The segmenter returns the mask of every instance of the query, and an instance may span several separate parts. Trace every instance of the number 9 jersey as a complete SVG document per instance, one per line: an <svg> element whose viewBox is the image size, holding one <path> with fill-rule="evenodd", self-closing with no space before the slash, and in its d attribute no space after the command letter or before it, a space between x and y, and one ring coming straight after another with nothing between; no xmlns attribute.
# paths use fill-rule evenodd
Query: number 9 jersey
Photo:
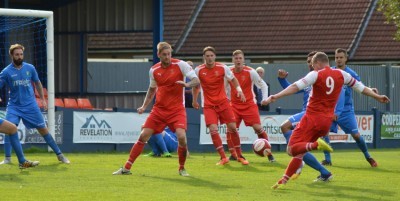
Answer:
<svg viewBox="0 0 400 201"><path fill-rule="evenodd" d="M332 69L327 65L324 69L317 71L312 71L305 76L305 77L294 83L300 90L312 85L312 90L310 93L309 101L307 106L306 113L310 115L321 115L327 117L333 117L336 104L342 89L343 85L347 85L351 87L359 93L363 91L365 87L362 83L353 78L350 74L344 71L337 69Z"/></svg>

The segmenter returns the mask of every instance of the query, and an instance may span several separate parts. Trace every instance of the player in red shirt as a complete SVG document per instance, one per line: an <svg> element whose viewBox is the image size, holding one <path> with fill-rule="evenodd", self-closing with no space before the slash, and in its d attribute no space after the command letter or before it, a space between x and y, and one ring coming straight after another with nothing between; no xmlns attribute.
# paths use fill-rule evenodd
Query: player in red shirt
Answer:
<svg viewBox="0 0 400 201"><path fill-rule="evenodd" d="M334 150L320 138L328 133L334 114L334 110L343 85L348 85L358 92L371 97L382 103L387 103L390 101L387 96L374 93L372 89L363 85L346 72L339 70L330 68L328 56L322 52L318 52L313 56L312 61L314 70L309 73L303 78L299 80L277 94L269 96L267 102L274 102L280 98L295 93L300 90L312 85L309 102L306 109L306 112L293 132L287 148L288 154L293 157L286 170L284 175L276 184L272 186L273 189L280 188L285 185L290 178L302 164L302 160L304 153L313 150L324 150L332 152ZM324 178L316 178L322 181L328 181L332 179L332 173Z"/></svg>
<svg viewBox="0 0 400 201"><path fill-rule="evenodd" d="M233 75L229 68L225 65L215 61L216 56L214 47L205 47L203 51L203 58L205 63L195 68L196 74L199 78L202 92L202 96L203 112L205 117L205 121L210 133L214 146L220 155L221 159L216 165L223 165L229 162L229 161L226 157L223 147L221 138L218 132L218 123L222 124L226 124L229 135L227 138L231 138L237 154L237 160L244 165L248 165L248 162L242 155L239 135L236 129L236 123L234 115L225 91L225 79L233 85L237 92L237 97L245 103L246 99L237 80ZM200 87L193 87L193 106L195 109L199 109L199 105L197 99L200 89Z"/></svg>
<svg viewBox="0 0 400 201"><path fill-rule="evenodd" d="M230 84L231 104L233 111L235 115L236 123L236 127L239 128L242 121L243 120L246 126L252 126L255 132L258 136L260 138L268 140L268 136L266 132L261 125L260 117L258 107L253 88L255 84L262 92L262 100L261 104L263 105L268 96L268 87L267 85L253 68L244 65L244 55L243 51L239 50L234 50L232 58L235 67L231 67L232 72L238 81L240 86L241 87L246 98L246 102L243 102L236 96L237 92L232 85L232 83ZM227 142L231 155L230 159L232 158L236 158L236 152L234 148L232 140L227 136ZM272 154L268 154L268 158L270 162L274 162L275 160ZM230 132L226 135L229 136Z"/></svg>
<svg viewBox="0 0 400 201"><path fill-rule="evenodd" d="M161 42L157 45L158 55L160 62L151 67L149 72L150 80L150 85L145 98L143 105L137 109L138 113L142 114L156 95L155 103L151 112L142 128L143 128L140 136L138 140L131 149L128 161L120 169L113 173L115 175L121 175L131 174L130 170L133 163L143 150L145 144L153 134L162 132L167 125L176 134L178 139L179 175L184 176L189 176L184 167L186 159L187 149L186 131L187 127L186 111L184 107L184 87L193 87L199 85L199 80L191 66L189 66L186 62L176 59L171 58L172 47L167 43L165 42ZM184 83L185 77L190 78L190 82Z"/></svg>

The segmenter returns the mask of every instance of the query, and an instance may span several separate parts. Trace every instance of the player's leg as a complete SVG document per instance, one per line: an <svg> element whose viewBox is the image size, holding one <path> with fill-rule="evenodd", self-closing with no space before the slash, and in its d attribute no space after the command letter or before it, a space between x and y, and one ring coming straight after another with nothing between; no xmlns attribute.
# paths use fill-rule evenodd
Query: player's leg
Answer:
<svg viewBox="0 0 400 201"><path fill-rule="evenodd" d="M224 150L223 143L222 145L222 140L218 132L218 116L214 108L204 108L203 111L207 128L209 129L211 138L214 146L220 156L220 161L216 164L219 165L223 165L229 162L229 160L226 156Z"/></svg>
<svg viewBox="0 0 400 201"><path fill-rule="evenodd" d="M162 151L158 145L157 141L162 140L163 142L162 135L160 134L155 134L151 136L147 142L147 143L151 148L152 149L151 153L150 153L145 156L161 156L162 152L163 153Z"/></svg>
<svg viewBox="0 0 400 201"><path fill-rule="evenodd" d="M156 139L156 143L158 148L160 149L162 155L163 154L165 156L170 157L171 157L171 156L168 150L165 142L163 138L163 133L159 133L161 134L157 134L159 135Z"/></svg>
<svg viewBox="0 0 400 201"><path fill-rule="evenodd" d="M186 130L183 128L177 128L175 132L176 132L177 137L178 141L178 148L177 152L179 160L179 169L178 171L180 176L189 176L189 175L186 171L185 166L184 168L187 156L187 145Z"/></svg>
<svg viewBox="0 0 400 201"><path fill-rule="evenodd" d="M7 164L11 163L11 153L12 149L10 141L10 136L8 135L4 135L4 148L5 156L4 160L0 162L0 166L2 164Z"/></svg>
<svg viewBox="0 0 400 201"><path fill-rule="evenodd" d="M294 130L289 142L288 147L288 151L289 155L296 156L307 152L313 150L320 150L324 151L324 150L332 152L332 148L324 141L318 137L322 136L322 133L327 133L331 124L331 120L327 118L318 117L318 123L316 122L317 120L309 117L305 115L301 120L298 126Z"/></svg>
<svg viewBox="0 0 400 201"><path fill-rule="evenodd" d="M10 141L10 135L4 135L4 148L5 158L0 164L4 164L11 163L11 157L12 147ZM20 120L20 118L17 111L16 112L13 108L9 107L8 109L7 107L7 111L5 119L11 123L17 126L19 124Z"/></svg>
<svg viewBox="0 0 400 201"><path fill-rule="evenodd" d="M268 137L265 130L262 128L261 124L257 123L255 124L252 125L252 126L256 134L257 134L259 139L264 139L268 140ZM276 162L276 161L273 155L271 154L273 153L270 153L267 155L269 162Z"/></svg>
<svg viewBox="0 0 400 201"><path fill-rule="evenodd" d="M230 154L229 160L233 161L237 161L238 158L237 155L235 148L235 146L232 137L232 132L228 129L226 134L227 142L228 149L231 155ZM242 117L239 110L233 106L232 105L232 110L235 117L236 125L236 130L239 130L240 125L242 121Z"/></svg>
<svg viewBox="0 0 400 201"><path fill-rule="evenodd" d="M128 160L126 162L123 167L113 173L113 175L127 175L131 174L130 170L133 164L137 158L142 152L144 148L145 144L152 135L154 132L154 130L150 128L146 128L146 126L147 120L146 122L137 141L132 147L130 151ZM161 130L162 132L162 129L158 130L160 131Z"/></svg>
<svg viewBox="0 0 400 201"><path fill-rule="evenodd" d="M17 131L17 127L12 123L6 120L0 119L0 132L10 136L10 143L16 154L19 162L19 167L22 169L32 167L39 165L39 161L29 161L25 159L18 135Z"/></svg>
<svg viewBox="0 0 400 201"><path fill-rule="evenodd" d="M298 169L301 167L303 161L302 156L303 158L303 154L293 156L287 167L284 174L281 179L279 179L277 183L272 186L272 189L282 188L288 181L296 171Z"/></svg>
<svg viewBox="0 0 400 201"><path fill-rule="evenodd" d="M378 165L376 161L370 156L366 143L363 137L359 134L356 118L354 112L346 112L339 117L338 122L339 126L342 128L345 133L350 133L353 138L356 142L357 145L364 155L365 159L370 163L371 167L377 167Z"/></svg>
<svg viewBox="0 0 400 201"><path fill-rule="evenodd" d="M30 112L25 112L21 117L22 120L24 124L27 128L36 128L40 135L44 138L45 142L49 145L56 155L58 160L63 163L69 164L70 162L63 154L52 136L49 132L48 128L47 128L42 114L38 107L37 109L34 109Z"/></svg>
<svg viewBox="0 0 400 201"><path fill-rule="evenodd" d="M326 151L324 151L324 158L325 156L324 160L321 161L321 164L325 166L330 166L332 165L332 161L330 152ZM335 120L331 125L330 132L337 133L338 131L338 124ZM327 135L323 137L324 141L328 143L329 144L330 144L329 133Z"/></svg>
<svg viewBox="0 0 400 201"><path fill-rule="evenodd" d="M169 153L172 153L178 150L178 142L177 135L171 131L166 131L164 137L163 135L163 139L166 145L167 149Z"/></svg>
<svg viewBox="0 0 400 201"><path fill-rule="evenodd" d="M287 143L288 143L291 135L292 135L292 131L298 122L300 122L301 118L304 116L305 112L300 112L290 117L285 121L281 124L281 130L285 138Z"/></svg>

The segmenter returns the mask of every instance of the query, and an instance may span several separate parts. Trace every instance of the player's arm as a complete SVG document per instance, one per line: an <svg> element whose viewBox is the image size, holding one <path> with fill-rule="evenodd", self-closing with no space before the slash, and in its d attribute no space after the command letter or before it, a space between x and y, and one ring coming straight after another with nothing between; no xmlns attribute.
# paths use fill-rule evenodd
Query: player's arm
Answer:
<svg viewBox="0 0 400 201"><path fill-rule="evenodd" d="M197 100L198 100L198 96L200 91L200 85L193 87L192 90L192 94L193 98L192 103L193 108L198 109L200 108L199 104Z"/></svg>
<svg viewBox="0 0 400 201"><path fill-rule="evenodd" d="M281 98L295 93L305 88L314 84L317 78L318 74L316 71L312 71L309 73L303 78L297 81L277 94L269 96L267 100L266 99L266 104L268 104L277 100Z"/></svg>
<svg viewBox="0 0 400 201"><path fill-rule="evenodd" d="M380 95L374 92L372 88L367 87L359 81L358 81L355 79L349 74L347 72L341 71L344 77L344 83L351 87L356 91L363 94L364 95L369 96L373 98L382 103L389 103L390 101L390 99L385 95Z"/></svg>
<svg viewBox="0 0 400 201"><path fill-rule="evenodd" d="M137 109L137 112L140 114L142 114L150 103L151 103L155 95L157 87L157 84L155 80L153 75L153 71L151 69L149 72L150 82L150 84L147 92L146 95L145 99L142 106Z"/></svg>
<svg viewBox="0 0 400 201"><path fill-rule="evenodd" d="M193 87L199 85L200 82L195 72L190 65L183 61L180 61L178 64L184 76L188 77L190 80L190 81L186 83L185 81L177 81L176 83L181 85L184 87Z"/></svg>
<svg viewBox="0 0 400 201"><path fill-rule="evenodd" d="M227 79L229 83L231 83L236 90L237 92L237 97L240 98L242 102L246 102L246 97L245 97L243 92L238 81L233 74L229 67L228 67L224 65L225 77L226 81ZM233 94L230 95L233 96Z"/></svg>
<svg viewBox="0 0 400 201"><path fill-rule="evenodd" d="M282 69L279 69L278 72L278 80L280 84L284 89L291 85L291 83L286 79L288 75L288 72ZM296 93L304 93L304 90L300 90Z"/></svg>
<svg viewBox="0 0 400 201"><path fill-rule="evenodd" d="M138 113L141 114L144 112L147 107L152 101L155 95L156 91L156 87L152 87L150 86L147 91L145 99L142 106L137 109Z"/></svg>
<svg viewBox="0 0 400 201"><path fill-rule="evenodd" d="M45 110L49 109L47 107L47 104L45 100L43 89L43 87L40 81L41 80L34 82L35 83L35 87L38 92L39 96L43 106L43 109Z"/></svg>
<svg viewBox="0 0 400 201"><path fill-rule="evenodd" d="M193 108L198 109L200 108L200 106L197 100L198 100L198 96L200 91L200 85L195 85L197 86L192 87L192 104ZM199 70L201 69L197 68L194 71L196 76L200 75L199 74Z"/></svg>

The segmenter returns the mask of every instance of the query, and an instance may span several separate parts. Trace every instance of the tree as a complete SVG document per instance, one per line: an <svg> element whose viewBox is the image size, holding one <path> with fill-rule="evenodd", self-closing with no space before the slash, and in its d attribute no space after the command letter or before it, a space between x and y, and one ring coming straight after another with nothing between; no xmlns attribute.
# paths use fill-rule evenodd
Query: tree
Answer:
<svg viewBox="0 0 400 201"><path fill-rule="evenodd" d="M385 15L387 24L388 23L394 23L397 29L396 33L395 34L395 40L400 41L400 0L379 0L378 3L378 11L382 12Z"/></svg>

